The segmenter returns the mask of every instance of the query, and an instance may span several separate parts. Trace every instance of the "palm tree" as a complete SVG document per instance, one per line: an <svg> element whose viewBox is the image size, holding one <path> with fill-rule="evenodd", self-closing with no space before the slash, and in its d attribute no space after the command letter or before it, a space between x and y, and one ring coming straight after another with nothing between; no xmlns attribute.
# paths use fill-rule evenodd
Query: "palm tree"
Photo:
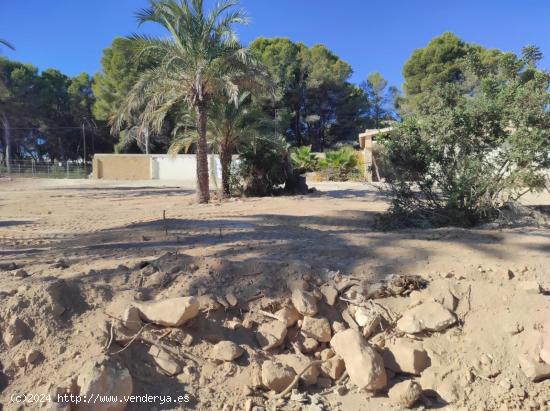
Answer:
<svg viewBox="0 0 550 411"><path fill-rule="evenodd" d="M195 112L198 138L196 146L198 201L203 204L209 201L209 190L206 133L207 134L208 110L212 100L221 93L225 93L233 103L237 102L240 88L257 84L259 78L265 77L264 71L248 51L240 45L233 30L235 24L244 24L248 21L242 12L233 8L239 3L233 0L224 0L208 13L204 11L203 0L149 0L150 6L137 14L139 23L152 22L162 25L170 34L169 40L137 35L130 37L138 57L152 57L157 63L154 67L144 72L130 92L116 116L113 126L115 132L121 129L124 123L134 112L139 112L139 122L144 130L160 134L167 115L183 106Z"/></svg>
<svg viewBox="0 0 550 411"><path fill-rule="evenodd" d="M15 50L14 46L12 44L5 40L1 39L0 40L0 45L2 45L11 49L11 50Z"/></svg>
<svg viewBox="0 0 550 411"><path fill-rule="evenodd" d="M219 154L222 174L222 187L224 196L230 196L230 183L232 156L239 147L248 143L260 133L272 130L273 126L257 108L251 104L251 93L247 91L239 94L236 104L224 98L213 99L209 107L207 127L207 141L214 151ZM189 121L183 121L174 130L174 139L168 151L172 154L176 154L182 151L188 151L192 144L197 142L196 130Z"/></svg>

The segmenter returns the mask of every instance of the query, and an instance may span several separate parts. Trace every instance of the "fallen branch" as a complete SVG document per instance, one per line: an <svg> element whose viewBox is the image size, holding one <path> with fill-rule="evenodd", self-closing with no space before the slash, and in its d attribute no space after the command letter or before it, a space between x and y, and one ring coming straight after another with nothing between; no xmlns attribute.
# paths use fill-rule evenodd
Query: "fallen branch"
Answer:
<svg viewBox="0 0 550 411"><path fill-rule="evenodd" d="M314 366L318 366L329 360L316 360L311 362L301 371L301 372L297 374L292 382L280 393L271 397L273 399L278 399L283 398L298 384L299 380L304 373L310 368Z"/></svg>
<svg viewBox="0 0 550 411"><path fill-rule="evenodd" d="M122 349L110 354L111 355L116 355L121 353L131 346L131 345L141 334L150 324L144 324L141 328L130 340L126 346L122 348Z"/></svg>

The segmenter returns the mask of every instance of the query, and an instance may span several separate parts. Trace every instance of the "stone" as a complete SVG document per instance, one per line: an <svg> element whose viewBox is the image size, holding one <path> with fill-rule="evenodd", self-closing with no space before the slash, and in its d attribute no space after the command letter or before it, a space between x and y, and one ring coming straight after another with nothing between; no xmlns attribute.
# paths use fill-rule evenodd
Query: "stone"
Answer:
<svg viewBox="0 0 550 411"><path fill-rule="evenodd" d="M40 351L39 351L35 349L32 349L28 351L25 356L26 360L27 363L30 364L35 363L39 358L41 354Z"/></svg>
<svg viewBox="0 0 550 411"><path fill-rule="evenodd" d="M8 325L6 329L3 334L4 341L9 348L16 346L19 342L23 340L27 329L28 328L24 321L23 321L17 317L13 317L8 321Z"/></svg>
<svg viewBox="0 0 550 411"><path fill-rule="evenodd" d="M319 358L324 361L335 356L335 355L334 351L330 348L326 348L320 352L320 354Z"/></svg>
<svg viewBox="0 0 550 411"><path fill-rule="evenodd" d="M311 363L311 359L307 357L302 355L292 354L281 354L276 356L277 361L292 368L296 374L300 373L303 369ZM320 373L320 368L316 365L310 367L299 379L306 385L313 385L317 383L318 377Z"/></svg>
<svg viewBox="0 0 550 411"><path fill-rule="evenodd" d="M324 284L320 289L321 293L322 293L326 303L330 306L334 306L337 300L338 294L338 293L337 289L333 286L329 284Z"/></svg>
<svg viewBox="0 0 550 411"><path fill-rule="evenodd" d="M230 307L232 308L238 305L238 300L234 293L227 293L225 297Z"/></svg>
<svg viewBox="0 0 550 411"><path fill-rule="evenodd" d="M363 327L363 336L367 339L376 333L376 331L380 329L380 325L383 319L382 315L378 312L374 310L370 310L363 307L359 307L356 311L354 317L356 322L358 326Z"/></svg>
<svg viewBox="0 0 550 411"><path fill-rule="evenodd" d="M29 275L26 270L22 269L18 269L14 274L14 277L22 279L25 278L29 277Z"/></svg>
<svg viewBox="0 0 550 411"><path fill-rule="evenodd" d="M297 288L292 291L291 299L294 306L299 313L303 315L312 316L316 315L318 310L317 305L317 301L314 296L310 293L306 291Z"/></svg>
<svg viewBox="0 0 550 411"><path fill-rule="evenodd" d="M331 325L334 334L335 334L341 331L344 331L346 328L345 324L339 321L333 321Z"/></svg>
<svg viewBox="0 0 550 411"><path fill-rule="evenodd" d="M211 354L211 358L221 361L232 361L240 357L245 351L238 345L231 341L221 341L212 348Z"/></svg>
<svg viewBox="0 0 550 411"><path fill-rule="evenodd" d="M199 304L196 298L192 297L177 297L149 303L142 303L137 306L143 319L152 323L169 327L177 327L181 326L191 319L197 316L199 312Z"/></svg>
<svg viewBox="0 0 550 411"><path fill-rule="evenodd" d="M208 294L202 294L204 295L200 295L196 298L199 304L199 311L206 312L213 311L217 310L221 308L221 306L217 299L213 296Z"/></svg>
<svg viewBox="0 0 550 411"><path fill-rule="evenodd" d="M351 382L360 388L375 392L384 389L387 383L387 378L382 357L364 339L360 332L352 329L339 332L332 337L330 344L335 353L343 359Z"/></svg>
<svg viewBox="0 0 550 411"><path fill-rule="evenodd" d="M286 323L286 327L292 327L295 323L303 318L301 314L292 306L288 306L282 308L274 313L282 322Z"/></svg>
<svg viewBox="0 0 550 411"><path fill-rule="evenodd" d="M456 323L456 318L454 314L439 303L434 301L429 301L407 310L397 322L397 329L403 332L412 334L427 331L437 332L438 331L442 331Z"/></svg>
<svg viewBox="0 0 550 411"><path fill-rule="evenodd" d="M154 345L152 345L149 350L149 353L153 358L156 364L169 376L173 376L180 373L182 369L179 363L166 351L161 349Z"/></svg>
<svg viewBox="0 0 550 411"><path fill-rule="evenodd" d="M524 356L520 356L519 359L520 366L526 377L533 382L538 382L550 378L550 365L543 362L536 361L535 359Z"/></svg>
<svg viewBox="0 0 550 411"><path fill-rule="evenodd" d="M301 352L305 354L309 354L317 350L319 346L319 342L316 339L309 337L302 333L299 333L296 338L297 342Z"/></svg>
<svg viewBox="0 0 550 411"><path fill-rule="evenodd" d="M352 314L350 313L349 309L344 309L342 312L342 317L343 319L349 327L350 328L355 330L359 330L359 327L353 318Z"/></svg>
<svg viewBox="0 0 550 411"><path fill-rule="evenodd" d="M422 394L422 389L420 385L416 382L409 380L400 382L391 387L388 393L388 396L393 405L409 408L412 407L418 400Z"/></svg>
<svg viewBox="0 0 550 411"><path fill-rule="evenodd" d="M286 324L280 321L276 320L271 322L261 324L258 328L256 336L257 340L263 350L268 350L279 346L283 343L287 333L287 328Z"/></svg>
<svg viewBox="0 0 550 411"><path fill-rule="evenodd" d="M408 339L406 338L397 338L397 339L386 343L386 344L382 352L385 367L397 373L406 373L416 375L421 375L419 374L431 364L427 351L423 347L422 342Z"/></svg>
<svg viewBox="0 0 550 411"><path fill-rule="evenodd" d="M540 284L536 281L519 281L517 284L517 289L527 293L528 294L537 294L541 293L541 288Z"/></svg>
<svg viewBox="0 0 550 411"><path fill-rule="evenodd" d="M117 396L121 401L116 402L94 403L82 402L71 408L77 411L121 411L125 409L127 405L123 398L132 395L133 387L133 383L132 378L128 370L117 362L112 361L105 356L91 360L84 364L81 371L78 376L76 383L79 388L79 394L88 398L95 396Z"/></svg>
<svg viewBox="0 0 550 411"><path fill-rule="evenodd" d="M268 360L263 363L261 369L261 379L263 386L278 393L280 393L290 385L296 375L292 367L274 361Z"/></svg>
<svg viewBox="0 0 550 411"><path fill-rule="evenodd" d="M140 330L142 326L142 322L140 316L140 312L138 308L133 306L129 306L124 312L121 316L120 320L122 325L130 332L136 333Z"/></svg>
<svg viewBox="0 0 550 411"><path fill-rule="evenodd" d="M331 329L329 321L325 318L317 318L305 316L303 321L301 329L304 334L309 337L313 338L319 342L330 342L332 336Z"/></svg>
<svg viewBox="0 0 550 411"><path fill-rule="evenodd" d="M343 359L338 356L334 356L329 359L321 365L321 373L329 378L333 380L338 380L346 369L345 363Z"/></svg>

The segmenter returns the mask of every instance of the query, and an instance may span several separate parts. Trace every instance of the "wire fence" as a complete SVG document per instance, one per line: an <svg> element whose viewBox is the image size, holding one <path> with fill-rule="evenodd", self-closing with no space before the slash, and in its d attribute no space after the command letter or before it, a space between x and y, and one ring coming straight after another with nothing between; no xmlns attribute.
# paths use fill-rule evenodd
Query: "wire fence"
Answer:
<svg viewBox="0 0 550 411"><path fill-rule="evenodd" d="M87 178L91 171L91 165L67 161L68 162L57 162L53 163L47 162L39 162L32 160L10 160L9 165L5 162L0 162L0 176L38 178L57 178L78 179Z"/></svg>

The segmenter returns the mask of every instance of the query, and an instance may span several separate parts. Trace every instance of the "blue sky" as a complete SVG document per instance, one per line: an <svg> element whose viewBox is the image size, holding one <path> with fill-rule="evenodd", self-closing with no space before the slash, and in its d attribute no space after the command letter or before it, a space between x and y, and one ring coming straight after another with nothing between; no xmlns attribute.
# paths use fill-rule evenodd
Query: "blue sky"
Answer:
<svg viewBox="0 0 550 411"><path fill-rule="evenodd" d="M550 68L550 1L546 0L402 0L397 1L339 0L240 0L251 18L250 25L238 29L241 39L246 43L259 36L269 37L282 36L311 45L323 43L352 66L354 72L352 80L359 83L369 72L379 71L393 84L400 86L402 82L401 67L415 48L423 47L432 38L446 31L452 31L468 42L474 42L488 47L518 52L524 44L537 44L547 56L540 66ZM2 48L1 52L7 57L34 64L41 69L54 67L71 76L84 71L94 73L99 70L102 50L110 45L112 38L138 32L161 34L153 27L148 25L138 30L134 16L135 11L147 4L146 0L0 0L0 38L8 40L16 46L16 53Z"/></svg>

